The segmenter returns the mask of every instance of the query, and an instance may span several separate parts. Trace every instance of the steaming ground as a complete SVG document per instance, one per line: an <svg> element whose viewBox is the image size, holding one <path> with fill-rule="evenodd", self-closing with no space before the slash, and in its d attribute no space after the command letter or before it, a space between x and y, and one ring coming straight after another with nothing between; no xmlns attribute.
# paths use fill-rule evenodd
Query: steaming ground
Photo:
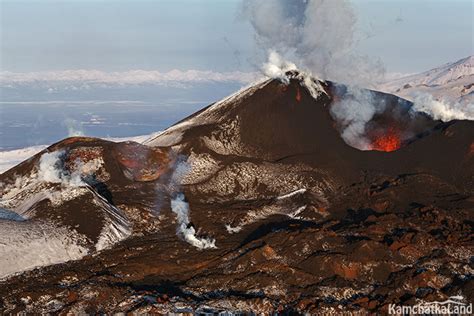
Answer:
<svg viewBox="0 0 474 316"><path fill-rule="evenodd" d="M25 148L12 150L0 151L0 174L16 165L25 160L33 156L48 147L50 145L39 145L37 146L27 147ZM115 142L130 141L134 141L140 143L149 138L154 134L144 135L137 136L127 137L105 138Z"/></svg>
<svg viewBox="0 0 474 316"><path fill-rule="evenodd" d="M446 103L433 97L415 98L413 104L396 96L365 89L384 71L373 59L353 54L355 16L349 1L303 1L257 0L244 2L243 14L252 24L258 45L269 57L262 70L269 77L203 109L158 134L149 136L142 144L131 142L118 143L85 137L68 138L1 174L0 226L9 228L0 229L0 277L10 277L0 288L0 312L87 313L132 312L158 314L200 311L232 311L236 313L337 313L345 310L368 313L386 311L388 304L438 299L455 294L472 300L471 264L473 255L468 232L472 231L474 142L472 138L471 103ZM64 119L69 135L84 135L79 123ZM91 125L105 125L102 117L90 117ZM16 153L10 152L4 156L11 159ZM443 124L454 119L468 119Z"/></svg>
<svg viewBox="0 0 474 316"><path fill-rule="evenodd" d="M189 203L185 201L185 197L183 193L178 193L175 198L171 200L171 207L172 211L176 214L177 218L177 234L181 237L187 242L196 248L203 249L216 248L215 240L210 238L200 238L196 236L196 230L190 222L189 215L190 210Z"/></svg>

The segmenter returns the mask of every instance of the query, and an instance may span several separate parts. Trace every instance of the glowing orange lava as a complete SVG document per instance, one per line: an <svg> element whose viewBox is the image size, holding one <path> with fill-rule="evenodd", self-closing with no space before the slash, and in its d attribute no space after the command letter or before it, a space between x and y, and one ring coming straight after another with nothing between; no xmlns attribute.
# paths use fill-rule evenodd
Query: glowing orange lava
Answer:
<svg viewBox="0 0 474 316"><path fill-rule="evenodd" d="M391 128L385 132L385 134L379 136L374 139L372 145L372 149L375 150L387 152L391 152L396 150L400 148L401 146L401 142L399 134L395 129Z"/></svg>
<svg viewBox="0 0 474 316"><path fill-rule="evenodd" d="M301 88L297 87L296 97L296 101L299 102L301 101L301 94L300 89Z"/></svg>
<svg viewBox="0 0 474 316"><path fill-rule="evenodd" d="M474 142L472 142L470 146L469 152L469 156L474 156Z"/></svg>

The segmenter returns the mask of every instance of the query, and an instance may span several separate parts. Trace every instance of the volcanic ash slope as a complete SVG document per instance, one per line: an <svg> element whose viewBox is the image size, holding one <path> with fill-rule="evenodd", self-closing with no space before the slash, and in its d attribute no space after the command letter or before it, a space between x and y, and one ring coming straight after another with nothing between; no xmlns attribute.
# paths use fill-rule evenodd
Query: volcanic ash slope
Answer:
<svg viewBox="0 0 474 316"><path fill-rule="evenodd" d="M0 311L69 312L75 313L223 311L242 312L289 312L386 311L390 303L406 305L423 301L444 300L452 295L463 296L467 302L473 300L470 260L472 256L472 218L474 207L474 123L470 121L439 122L411 109L412 103L392 95L365 90L360 93L370 97L372 111L368 117L345 111L361 104L359 93L335 83L303 80L300 73L288 73L288 83L272 80L263 81L201 110L141 144L130 142L115 143L91 138L70 138L56 144L1 175L2 187L2 206L18 227L29 225L45 232L45 242L34 247L47 247L53 243L62 249L67 242L59 232L68 229L76 251L61 257L61 261L76 260L21 273L23 269L60 262L50 259L22 267L6 280L0 285ZM9 233L23 238L24 230ZM33 236L23 248L32 245ZM48 235L52 226L55 234Z"/></svg>

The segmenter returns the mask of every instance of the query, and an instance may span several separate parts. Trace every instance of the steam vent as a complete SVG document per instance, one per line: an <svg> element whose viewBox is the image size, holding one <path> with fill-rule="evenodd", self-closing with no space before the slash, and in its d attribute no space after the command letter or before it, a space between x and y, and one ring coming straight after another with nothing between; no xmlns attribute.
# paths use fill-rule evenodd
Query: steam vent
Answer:
<svg viewBox="0 0 474 316"><path fill-rule="evenodd" d="M407 305L419 301L441 301L460 294L468 301L474 301L472 277L474 189L474 121L444 123L414 110L411 102L389 94L366 90L355 91L339 84L316 79L295 70L282 78L265 80L198 111L141 144L133 142L113 142L87 137L69 138L53 145L1 175L1 211L15 216L14 226L0 221L0 309L3 313L34 312L67 314L128 312L151 313L189 312L216 313L223 311L235 313L332 313L346 311L387 312L389 304ZM341 119L341 114L362 98L370 98L376 107L370 120Z"/></svg>

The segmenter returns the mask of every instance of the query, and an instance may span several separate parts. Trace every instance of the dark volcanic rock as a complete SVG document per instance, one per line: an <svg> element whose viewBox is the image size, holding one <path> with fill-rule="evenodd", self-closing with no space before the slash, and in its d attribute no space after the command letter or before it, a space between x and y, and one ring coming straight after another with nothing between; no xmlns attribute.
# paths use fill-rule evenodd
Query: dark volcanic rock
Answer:
<svg viewBox="0 0 474 316"><path fill-rule="evenodd" d="M9 200L4 206L25 216L28 221L44 221L68 228L85 237L84 245L90 255L78 260L28 271L4 280L0 288L0 310L6 312L31 311L72 313L230 311L325 313L351 310L386 311L389 304L414 304L420 301L443 300L450 296L461 295L469 302L473 300L472 265L472 222L474 206L474 122L462 121L445 124L411 112L409 103L392 96L374 92L386 110L377 114L368 127L375 145L379 133L387 126L394 126L411 136L399 141L395 151L361 151L347 145L340 136L337 123L332 120L329 109L345 92L338 91L331 83L320 83L320 95L315 99L297 79L286 85L271 79L208 107L178 123L143 145L132 143L114 143L88 138L68 139L49 148L49 152L60 152L61 180L70 184L49 182L40 177L44 152L1 175L3 193ZM215 248L198 249L192 241L215 240ZM180 219L178 207L190 207L188 221ZM15 180L21 177L29 184L13 191ZM63 192L59 200L36 192ZM82 182L70 189L78 173ZM185 194L183 201L177 198L179 193Z"/></svg>

